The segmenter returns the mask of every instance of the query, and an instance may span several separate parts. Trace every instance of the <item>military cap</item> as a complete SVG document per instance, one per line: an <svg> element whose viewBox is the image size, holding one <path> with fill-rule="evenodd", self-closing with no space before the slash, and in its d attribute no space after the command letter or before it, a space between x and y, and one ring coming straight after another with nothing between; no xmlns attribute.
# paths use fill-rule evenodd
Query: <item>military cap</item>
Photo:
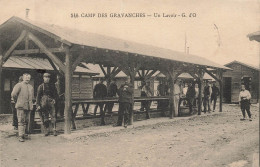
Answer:
<svg viewBox="0 0 260 167"><path fill-rule="evenodd" d="M43 77L50 77L50 74L49 73L45 73L44 72Z"/></svg>

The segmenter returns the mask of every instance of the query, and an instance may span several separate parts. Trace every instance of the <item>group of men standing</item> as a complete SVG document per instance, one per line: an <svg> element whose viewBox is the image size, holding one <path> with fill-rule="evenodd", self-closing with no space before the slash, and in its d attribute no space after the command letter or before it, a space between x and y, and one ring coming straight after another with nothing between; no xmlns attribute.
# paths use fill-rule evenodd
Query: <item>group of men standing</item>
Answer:
<svg viewBox="0 0 260 167"><path fill-rule="evenodd" d="M13 108L14 116L15 121L15 113L17 116L19 141L24 143L24 139L28 136L28 131L26 127L28 123L28 119L30 114L33 109L33 104L35 100L34 95L34 88L29 83L31 78L31 74L25 73L21 78L20 76L19 82L15 85L11 94L12 101L11 103L15 105L15 111ZM56 107L56 102L61 103L61 96L57 92L57 87L53 84L50 83L50 73L43 73L43 83L39 85L37 90L36 103L36 111L38 111L43 125L44 131L44 135L47 136L49 135L49 127L51 126L53 129L53 135L57 137L56 124L56 108L62 108L62 106ZM49 114L51 118L51 121L49 121ZM62 115L62 111L60 114Z"/></svg>
<svg viewBox="0 0 260 167"><path fill-rule="evenodd" d="M119 99L119 107L118 120L116 126L122 126L122 125L124 121L124 127L126 128L128 124L130 111L133 103L133 98L132 100L133 92L133 85L130 84L130 77L127 77L125 83L121 85L119 89L117 87L116 80L112 79L110 84L108 86L108 90L102 79L100 80L98 84L95 85L93 92L93 98L101 100L105 98L110 98L115 97L118 93ZM101 125L105 125L105 113L106 111L111 114L114 104L114 102L109 102L104 106L105 102L98 102L94 110L94 114L96 113L98 106L100 109L101 121Z"/></svg>

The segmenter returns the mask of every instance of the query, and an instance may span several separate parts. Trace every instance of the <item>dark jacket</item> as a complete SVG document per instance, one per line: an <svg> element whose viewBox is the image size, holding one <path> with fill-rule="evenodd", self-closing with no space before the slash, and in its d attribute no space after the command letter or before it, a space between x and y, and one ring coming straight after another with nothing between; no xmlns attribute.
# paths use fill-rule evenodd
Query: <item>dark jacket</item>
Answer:
<svg viewBox="0 0 260 167"><path fill-rule="evenodd" d="M107 88L103 83L99 83L95 85L93 92L93 97L96 98L102 98L100 99L107 97Z"/></svg>
<svg viewBox="0 0 260 167"><path fill-rule="evenodd" d="M111 83L108 88L108 97L115 97L117 93L118 89L117 90L117 85L115 83Z"/></svg>
<svg viewBox="0 0 260 167"><path fill-rule="evenodd" d="M196 92L195 93L195 88L193 86L189 86L186 94L186 98L190 99L195 98Z"/></svg>
<svg viewBox="0 0 260 167"><path fill-rule="evenodd" d="M214 85L213 84L212 91L212 95L210 96L215 97L219 95L219 88Z"/></svg>
<svg viewBox="0 0 260 167"><path fill-rule="evenodd" d="M43 95L47 95L48 97L53 99L56 100L58 99L58 96L56 88L54 84L47 83L43 83L38 87L37 92L36 105L39 106L40 106L40 102Z"/></svg>
<svg viewBox="0 0 260 167"><path fill-rule="evenodd" d="M133 103L133 99L132 96L134 92L133 90L133 86L130 84L125 84L121 85L121 86L118 91L119 98L119 102L122 102Z"/></svg>

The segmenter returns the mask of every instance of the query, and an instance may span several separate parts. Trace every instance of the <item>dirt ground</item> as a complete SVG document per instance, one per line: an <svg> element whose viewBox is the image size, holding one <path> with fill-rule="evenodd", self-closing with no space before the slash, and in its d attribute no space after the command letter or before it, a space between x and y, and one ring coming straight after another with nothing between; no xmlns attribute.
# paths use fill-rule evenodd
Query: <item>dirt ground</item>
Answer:
<svg viewBox="0 0 260 167"><path fill-rule="evenodd" d="M0 126L1 134L1 145L0 147L1 167L29 166L70 167L75 166L79 167L83 166L94 167L98 166L113 167L183 167L190 167L195 166L206 167L225 166L236 167L259 166L259 108L251 106L253 121L240 121L241 115L238 105L224 105L222 113L216 112L208 114L196 115L190 117L169 119L170 118L155 118L148 120L134 122L134 126L129 127L125 130L123 127L101 126L86 128L81 130L75 131L70 135L60 135L56 137L52 136L44 137L40 134L36 134L30 135L30 139L20 144L17 139L16 134L12 129L11 124Z"/></svg>

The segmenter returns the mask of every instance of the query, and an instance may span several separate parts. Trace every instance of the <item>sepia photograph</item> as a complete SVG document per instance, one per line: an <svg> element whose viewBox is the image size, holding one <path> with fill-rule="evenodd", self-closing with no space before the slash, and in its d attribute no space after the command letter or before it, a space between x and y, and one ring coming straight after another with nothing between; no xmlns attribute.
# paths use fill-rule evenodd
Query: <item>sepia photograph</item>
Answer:
<svg viewBox="0 0 260 167"><path fill-rule="evenodd" d="M0 0L0 167L7 167L259 167L259 158L260 46L260 0L254 0L130 0L15 0Z"/></svg>

